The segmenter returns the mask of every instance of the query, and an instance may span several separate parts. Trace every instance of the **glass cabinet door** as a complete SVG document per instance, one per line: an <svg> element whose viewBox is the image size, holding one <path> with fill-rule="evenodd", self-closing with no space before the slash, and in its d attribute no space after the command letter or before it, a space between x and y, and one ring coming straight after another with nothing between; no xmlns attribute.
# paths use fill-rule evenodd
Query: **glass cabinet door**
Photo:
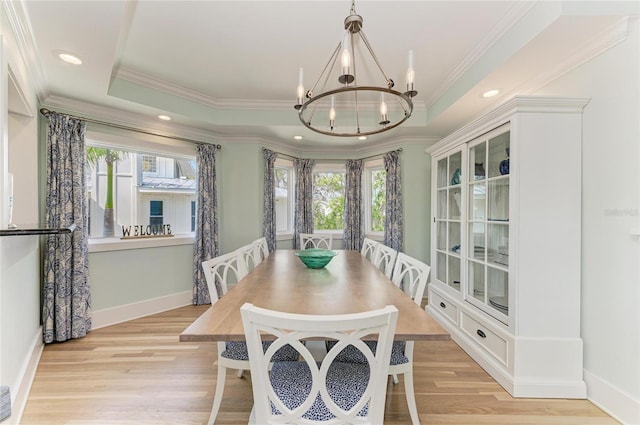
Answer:
<svg viewBox="0 0 640 425"><path fill-rule="evenodd" d="M458 151L437 161L436 170L436 206L434 231L436 235L436 244L435 278L446 285L459 291L461 278L462 222L462 209L463 197L462 193L463 183L463 164L462 151Z"/></svg>
<svg viewBox="0 0 640 425"><path fill-rule="evenodd" d="M509 313L508 291L509 287L509 220L510 132L505 127L493 131L469 144L466 186L467 184L466 237L467 241L466 260L466 282L465 299L505 323Z"/></svg>

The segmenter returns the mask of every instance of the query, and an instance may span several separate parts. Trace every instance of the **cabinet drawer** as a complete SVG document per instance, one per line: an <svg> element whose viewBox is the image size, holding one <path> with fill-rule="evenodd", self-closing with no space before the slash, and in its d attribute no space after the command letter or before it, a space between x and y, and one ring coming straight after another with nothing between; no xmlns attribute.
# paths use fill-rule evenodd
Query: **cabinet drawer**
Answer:
<svg viewBox="0 0 640 425"><path fill-rule="evenodd" d="M430 293L429 303L432 304L433 309L438 311L444 315L447 318L456 326L458 325L458 309L456 305L442 297L438 294L432 291Z"/></svg>
<svg viewBox="0 0 640 425"><path fill-rule="evenodd" d="M507 366L507 352L508 344L507 340L490 330L485 326L464 312L461 313L461 329L489 353L505 366Z"/></svg>

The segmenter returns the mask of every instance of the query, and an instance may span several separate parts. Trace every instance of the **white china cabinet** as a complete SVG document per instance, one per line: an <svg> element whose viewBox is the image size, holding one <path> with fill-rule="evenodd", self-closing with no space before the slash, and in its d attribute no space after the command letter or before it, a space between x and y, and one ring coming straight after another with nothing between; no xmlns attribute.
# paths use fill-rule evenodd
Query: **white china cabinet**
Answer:
<svg viewBox="0 0 640 425"><path fill-rule="evenodd" d="M582 111L589 99L577 99L518 96L491 112L470 123L427 149L432 159L432 280L429 285L427 311L451 333L453 339L507 390L515 397L585 398L586 389L583 379L583 349L580 335L581 153Z"/></svg>

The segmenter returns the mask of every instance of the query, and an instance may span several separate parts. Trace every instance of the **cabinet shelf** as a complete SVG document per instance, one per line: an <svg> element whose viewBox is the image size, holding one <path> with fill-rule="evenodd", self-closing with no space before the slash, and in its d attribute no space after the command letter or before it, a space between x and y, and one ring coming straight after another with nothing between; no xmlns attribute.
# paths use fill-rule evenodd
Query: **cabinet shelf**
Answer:
<svg viewBox="0 0 640 425"><path fill-rule="evenodd" d="M580 246L581 181L573 178L581 172L581 151L582 111L588 99L575 99L517 96L497 109L471 122L427 149L432 161L432 216L450 220L432 221L431 243L432 249L432 279L428 287L428 312L451 333L453 339L515 397L554 398L586 398L586 388L583 378L583 351L580 330L580 250L569 250L557 256L539 248L540 240L547 246ZM539 206L548 206L555 199L562 199L562 208L554 208L553 219L547 220L539 214ZM461 248L459 256L447 250L458 244ZM545 161L544 158L561 156L564 161ZM450 218L459 214L462 218L454 223ZM541 162L545 169L539 172Z"/></svg>

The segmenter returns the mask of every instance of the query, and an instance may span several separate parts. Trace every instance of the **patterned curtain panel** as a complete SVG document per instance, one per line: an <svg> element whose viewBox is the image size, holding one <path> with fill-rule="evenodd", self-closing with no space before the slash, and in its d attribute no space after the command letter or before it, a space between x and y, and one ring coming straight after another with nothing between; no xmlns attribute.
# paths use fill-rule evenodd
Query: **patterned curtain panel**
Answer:
<svg viewBox="0 0 640 425"><path fill-rule="evenodd" d="M276 224L275 201L275 177L274 164L278 154L265 148L263 152L264 154L265 165L264 174L264 198L263 221L263 235L266 239L268 248L271 253L276 249Z"/></svg>
<svg viewBox="0 0 640 425"><path fill-rule="evenodd" d="M348 160L346 163L346 174L345 203L344 212L345 216L344 231L344 250L360 250L364 236L364 218L363 207L362 184L363 160Z"/></svg>
<svg viewBox="0 0 640 425"><path fill-rule="evenodd" d="M197 194L196 229L193 264L193 275L194 279L193 290L193 305L209 304L211 301L201 263L219 255L218 238L216 175L215 154L218 146L210 144L199 144L196 148L197 155L196 159L197 165Z"/></svg>
<svg viewBox="0 0 640 425"><path fill-rule="evenodd" d="M299 243L300 233L313 233L313 218L312 197L313 193L312 182L312 171L316 161L309 159L294 159L295 181L295 202L294 231L294 249L300 249Z"/></svg>
<svg viewBox="0 0 640 425"><path fill-rule="evenodd" d="M85 171L86 161L85 138L86 122L72 117L52 112L48 114L49 123L47 137L47 174L45 209L45 222L48 227L55 228L67 227L75 223L77 229L70 234L47 236L44 248L43 328L43 341L47 343L64 341L85 336L91 327L91 300L88 265L88 224Z"/></svg>
<svg viewBox="0 0 640 425"><path fill-rule="evenodd" d="M385 154L383 160L386 173L386 199L385 212L384 235L384 244L402 253L403 243L403 219L402 202L401 179L399 155L399 151L395 150Z"/></svg>

